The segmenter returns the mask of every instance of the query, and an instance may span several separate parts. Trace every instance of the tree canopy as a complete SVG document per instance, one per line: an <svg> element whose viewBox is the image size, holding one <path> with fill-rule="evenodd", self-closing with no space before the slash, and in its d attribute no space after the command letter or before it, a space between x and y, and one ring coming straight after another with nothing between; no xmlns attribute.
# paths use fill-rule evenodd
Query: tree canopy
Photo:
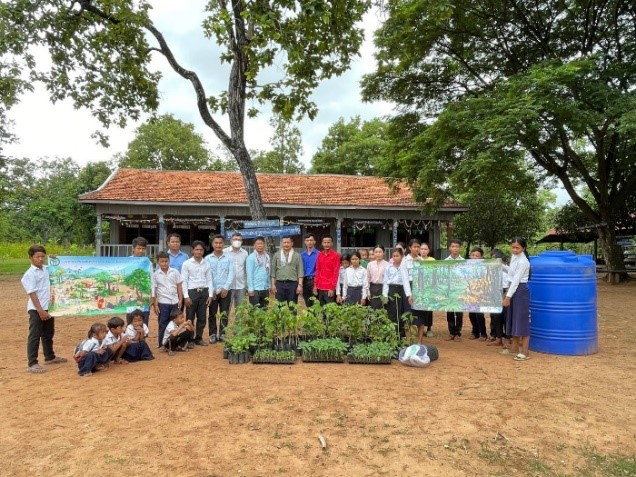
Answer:
<svg viewBox="0 0 636 477"><path fill-rule="evenodd" d="M172 114L166 114L149 120L137 128L135 137L128 145L127 151L119 160L119 166L132 168L166 170L206 170L210 164L210 153L205 144L204 138L194 130L194 125L177 119Z"/></svg>
<svg viewBox="0 0 636 477"><path fill-rule="evenodd" d="M31 240L45 242L51 241L67 243L89 244L94 242L96 221L94 208L86 205L80 204L77 200L78 195L98 188L106 179L111 172L106 163L90 163L82 168L70 158L62 159L33 161L26 159L8 159L1 171L2 179L0 221L0 240L6 241Z"/></svg>
<svg viewBox="0 0 636 477"><path fill-rule="evenodd" d="M257 172L274 173L297 174L304 172L304 165L300 162L303 151L302 141L302 137L299 129L290 122L279 115L275 115L270 120L269 124L274 128L274 132L269 142L273 149L271 151L259 152L253 156L253 162Z"/></svg>
<svg viewBox="0 0 636 477"><path fill-rule="evenodd" d="M386 123L378 118L368 121L362 121L358 115L347 122L342 117L331 126L320 147L313 157L311 171L315 173L329 173L353 175L375 175L377 162L381 160L387 146Z"/></svg>
<svg viewBox="0 0 636 477"><path fill-rule="evenodd" d="M370 4L368 0L346 0L335 2L324 0L277 0L241 1L215 0L206 3L205 11L197 22L202 25L204 35L223 47L216 69L223 63L229 63L228 89L224 91L206 92L204 82L197 72L187 69L175 53L188 47L173 48L151 19L152 3L147 0L132 1L126 0L54 0L38 2L8 0L0 5L0 23L4 36L0 49L1 67L13 69L11 78L28 78L27 82L5 85L10 94L0 97L4 107L10 107L16 91L38 80L46 86L53 101L70 98L76 106L90 109L106 128L111 125L123 126L131 119L138 120L142 113L156 111L160 100L158 90L160 75L152 66L153 53L160 55L178 75L192 84L196 98L196 107L203 121L215 134L236 159L242 174L253 218L265 218L265 212L253 165L244 141L245 114L254 115L262 103L270 102L274 111L288 119L295 115L314 117L318 109L309 96L320 81L345 72L362 44L363 32L357 25ZM48 51L48 60L36 62L34 48L41 55ZM219 121L222 116L227 116L229 130L224 129ZM247 100L252 106L246 111Z"/></svg>
<svg viewBox="0 0 636 477"><path fill-rule="evenodd" d="M476 176L490 177L494 184L498 176L527 168L561 183L573 201L593 223L597 224L605 261L613 268L622 269L622 258L615 242L616 218L636 188L636 88L636 3L625 0L591 0L586 2L478 0L460 0L451 3L441 0L390 0L382 4L388 19L376 34L377 70L362 81L365 99L382 99L396 102L403 113L418 124L398 127L403 147L396 156L396 174L407 178L421 197L432 197L438 201L451 194L452 186ZM592 208L577 191L580 184L588 188L596 206Z"/></svg>

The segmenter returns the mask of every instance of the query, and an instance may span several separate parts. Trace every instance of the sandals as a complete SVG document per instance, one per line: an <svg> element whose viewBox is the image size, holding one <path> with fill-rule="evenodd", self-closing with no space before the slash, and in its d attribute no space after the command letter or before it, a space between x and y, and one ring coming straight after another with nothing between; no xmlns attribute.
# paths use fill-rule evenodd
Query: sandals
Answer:
<svg viewBox="0 0 636 477"><path fill-rule="evenodd" d="M46 371L42 366L38 364L34 364L34 365L28 367L27 370L28 373L37 374L41 374L46 372Z"/></svg>
<svg viewBox="0 0 636 477"><path fill-rule="evenodd" d="M505 355L511 354L510 353L510 352L508 348L504 348L500 351L500 354Z"/></svg>
<svg viewBox="0 0 636 477"><path fill-rule="evenodd" d="M56 364L62 364L67 362L68 361L66 358L60 357L56 357L52 359L47 361L45 359L45 365Z"/></svg>
<svg viewBox="0 0 636 477"><path fill-rule="evenodd" d="M521 353L518 353L513 359L516 361L525 361L529 359L530 359L530 357Z"/></svg>

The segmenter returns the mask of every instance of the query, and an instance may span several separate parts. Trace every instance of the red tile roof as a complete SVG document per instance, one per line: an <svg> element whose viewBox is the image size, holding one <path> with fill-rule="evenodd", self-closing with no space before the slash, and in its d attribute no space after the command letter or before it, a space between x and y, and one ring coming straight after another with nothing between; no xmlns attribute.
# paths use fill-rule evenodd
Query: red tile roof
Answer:
<svg viewBox="0 0 636 477"><path fill-rule="evenodd" d="M213 172L165 171L130 169L119 169L96 191L80 195L80 201L90 203L107 201L144 202L150 203L161 202L213 203L228 204L246 204L247 200L241 175L237 172ZM410 208L418 207L412 198L410 189L403 184L398 185L395 191L391 190L384 179L376 177L333 175L307 175L257 174L257 178L265 205L382 207L393 206Z"/></svg>

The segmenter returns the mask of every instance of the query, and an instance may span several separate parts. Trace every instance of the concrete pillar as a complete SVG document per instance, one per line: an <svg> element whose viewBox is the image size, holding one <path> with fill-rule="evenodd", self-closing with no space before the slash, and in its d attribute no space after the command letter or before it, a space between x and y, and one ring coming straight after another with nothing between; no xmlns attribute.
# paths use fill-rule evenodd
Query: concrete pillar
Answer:
<svg viewBox="0 0 636 477"><path fill-rule="evenodd" d="M398 221L396 220L393 221L392 236L392 246L393 248L396 246L398 239L397 241L398 233Z"/></svg>
<svg viewBox="0 0 636 477"><path fill-rule="evenodd" d="M336 221L336 250L339 254L341 250L342 240L342 219L338 218Z"/></svg>
<svg viewBox="0 0 636 477"><path fill-rule="evenodd" d="M159 228L158 239L158 251L162 251L165 249L166 235L166 228L163 214L159 214L158 217Z"/></svg>
<svg viewBox="0 0 636 477"><path fill-rule="evenodd" d="M96 219L96 229L95 244L96 248L95 255L97 256L101 256L102 236L102 218L101 214L97 214Z"/></svg>
<svg viewBox="0 0 636 477"><path fill-rule="evenodd" d="M221 216L219 217L220 225L220 236L221 234L224 238L225 236L225 216Z"/></svg>

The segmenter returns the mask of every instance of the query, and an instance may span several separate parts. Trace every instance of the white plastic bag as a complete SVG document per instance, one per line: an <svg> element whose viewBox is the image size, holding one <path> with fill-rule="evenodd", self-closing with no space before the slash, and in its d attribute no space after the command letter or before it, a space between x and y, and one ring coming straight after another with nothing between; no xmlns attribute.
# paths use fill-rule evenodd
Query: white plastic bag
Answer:
<svg viewBox="0 0 636 477"><path fill-rule="evenodd" d="M430 359L427 353L427 350L425 346L417 345L411 345L411 346L401 349L399 353L399 361L403 364L408 366L421 367L426 367L430 365Z"/></svg>

